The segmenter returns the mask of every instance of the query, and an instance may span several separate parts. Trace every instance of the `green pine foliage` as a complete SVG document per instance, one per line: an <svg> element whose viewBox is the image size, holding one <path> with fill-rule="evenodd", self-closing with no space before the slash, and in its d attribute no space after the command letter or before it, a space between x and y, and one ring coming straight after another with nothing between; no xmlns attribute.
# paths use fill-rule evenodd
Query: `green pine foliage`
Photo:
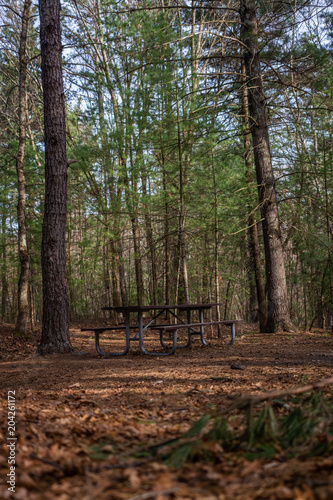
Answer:
<svg viewBox="0 0 333 500"><path fill-rule="evenodd" d="M67 274L72 320L100 315L100 307L126 301L134 304L138 299L138 269L141 265L144 303L180 302L185 298L180 267L180 236L179 219L182 214L190 301L222 301L221 315L250 319L250 286L254 281L249 270L249 255L246 240L250 210L256 217L261 245L262 239L255 172L253 186L248 187L245 172L242 118L240 108L240 70L239 19L237 13L197 7L194 12L185 8L140 10L129 10L127 1L99 0L93 2L66 0L62 2L62 29L67 118L67 157L78 161L68 167ZM333 315L332 198L332 15L328 10L315 17L315 6L294 2L256 2L260 13L260 37L270 134L289 291L289 301L293 322L300 327L331 328ZM17 245L16 187L18 54L20 18L4 5L0 9L3 30L0 45L0 225L0 271L1 319L15 320L19 264ZM38 27L34 17L30 24L27 79L29 122L26 147L27 213L31 267L30 286L31 323L40 322L42 301L40 258L41 230L43 218L44 149ZM140 9L161 6L156 0L140 1Z"/></svg>
<svg viewBox="0 0 333 500"><path fill-rule="evenodd" d="M333 404L332 397L324 397L321 392L315 392L288 401L274 400L261 403L249 402L230 415L216 416L204 415L179 439L178 445L173 444L170 451L165 452L164 458L171 467L178 467L186 462L203 458L213 460L222 453L234 453L243 455L250 460L256 458L271 459L275 457L280 459L294 457L319 456L333 453Z"/></svg>

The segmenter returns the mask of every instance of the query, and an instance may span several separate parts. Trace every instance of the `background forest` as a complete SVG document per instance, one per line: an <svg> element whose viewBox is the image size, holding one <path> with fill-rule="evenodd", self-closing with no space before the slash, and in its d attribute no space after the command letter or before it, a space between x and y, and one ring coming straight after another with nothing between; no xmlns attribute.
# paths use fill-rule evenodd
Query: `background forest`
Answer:
<svg viewBox="0 0 333 500"><path fill-rule="evenodd" d="M68 170L67 269L71 321L100 316L100 307L133 303L222 302L216 318L238 317L250 322L258 320L257 288L265 281L262 218L252 151L248 141L248 118L239 2L235 0L62 0L63 67L67 116L67 157L73 159ZM332 78L333 72L332 48L333 20L330 0L255 1L258 24L258 43L286 271L291 322L300 327L332 328L333 300L332 216L333 162ZM13 0L0 6L1 31L0 50L0 228L0 319L4 322L16 322L22 289L25 285L29 327L42 320L42 284L40 255L44 197L43 118L38 15L38 4L29 0Z"/></svg>

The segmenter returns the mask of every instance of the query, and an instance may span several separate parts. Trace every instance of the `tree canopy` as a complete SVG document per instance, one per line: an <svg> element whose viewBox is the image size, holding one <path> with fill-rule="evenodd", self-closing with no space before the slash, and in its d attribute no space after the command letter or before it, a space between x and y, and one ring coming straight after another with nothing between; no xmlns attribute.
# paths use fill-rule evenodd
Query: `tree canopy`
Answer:
<svg viewBox="0 0 333 500"><path fill-rule="evenodd" d="M61 13L67 157L78 160L68 166L68 208L66 234L66 254L70 320L98 316L102 306L136 303L221 302L217 317L241 317L251 322L272 312L281 294L278 285L270 279L268 245L279 241L285 272L288 321L303 327L332 327L333 290L332 231L332 6L330 1L191 0L63 0ZM19 0L0 6L1 29L0 76L0 161L2 180L0 187L1 303L0 316L3 321L15 321L18 313L18 285L21 265L17 242L20 231L17 210L19 195L16 166L20 145L20 60L26 63L26 102L24 170L26 235L30 267L27 290L29 324L42 321L42 280L40 250L44 212L44 166L43 105L37 5L31 3L24 59L20 42L25 1ZM265 109L272 177L259 180L256 158L255 126ZM274 191L278 224L272 219L268 232L265 205L273 199L268 184ZM250 73L250 45L258 58L258 83ZM257 25L255 36L244 12L253 9ZM263 91L260 107L253 92L260 80Z"/></svg>

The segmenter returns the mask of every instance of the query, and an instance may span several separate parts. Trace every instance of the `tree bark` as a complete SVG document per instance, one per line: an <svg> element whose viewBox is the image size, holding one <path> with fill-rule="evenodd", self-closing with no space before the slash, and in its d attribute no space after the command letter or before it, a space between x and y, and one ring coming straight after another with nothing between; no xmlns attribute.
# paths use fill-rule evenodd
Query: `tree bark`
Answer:
<svg viewBox="0 0 333 500"><path fill-rule="evenodd" d="M4 201L2 207L1 230L1 234L2 238L1 245L2 246L1 253L2 260L1 265L1 290L2 294L1 299L1 320L3 323L7 319L8 299L8 289L7 266L7 244L6 237L7 215L7 209Z"/></svg>
<svg viewBox="0 0 333 500"><path fill-rule="evenodd" d="M183 159L181 135L180 126L180 119L179 104L178 91L177 94L177 133L178 143L179 165L179 242L180 264L182 280L183 290L183 299L184 303L189 303L189 286L188 282L187 261L186 251L185 232L185 217L184 194L184 172Z"/></svg>
<svg viewBox="0 0 333 500"><path fill-rule="evenodd" d="M126 199L128 210L130 216L133 240L134 252L135 272L136 278L137 300L137 305L144 305L145 301L145 293L143 277L142 260L140 241L140 228L138 218L138 204L136 199L137 189L137 181L135 175L133 175L134 167L132 152L131 147L130 149L131 181L130 184L128 173L125 174L125 187Z"/></svg>
<svg viewBox="0 0 333 500"><path fill-rule="evenodd" d="M18 202L17 206L18 224L18 250L21 267L18 288L18 313L15 331L21 333L25 333L28 331L29 313L29 303L28 296L30 267L30 261L28 247L28 234L26 218L26 181L24 167L27 127L27 117L28 119L26 82L27 72L27 59L26 54L28 29L31 4L31 0L25 0L23 10L19 52L19 143L16 161L16 165L18 184Z"/></svg>
<svg viewBox="0 0 333 500"><path fill-rule="evenodd" d="M69 303L65 267L66 263L65 244L67 197L67 173L68 163L66 155L65 116L65 106L62 70L62 55L60 21L60 0L39 0L41 54L42 60L42 81L44 101L45 162L45 196L44 215L42 235L42 266L43 300L42 340L37 350L41 354L73 352L69 336Z"/></svg>
<svg viewBox="0 0 333 500"><path fill-rule="evenodd" d="M216 178L216 171L214 157L212 154L212 173L214 192L214 263L215 295L215 302L218 304L220 303L220 286L219 279L220 281L219 266L219 236L220 230L219 226L218 209L218 194ZM221 321L221 311L220 304L216 306L217 316L217 321ZM221 325L218 325L218 338L222 338L222 332Z"/></svg>
<svg viewBox="0 0 333 500"><path fill-rule="evenodd" d="M244 61L242 61L242 76L243 82L241 99L242 103L243 131L243 135L245 154L244 160L245 160L246 173L249 196L248 208L249 212L248 225L248 241L249 245L251 266L254 271L258 305L258 313L260 328L260 332L264 332L267 324L267 305L265 283L261 263L261 256L256 217L253 212L253 208L251 203L251 199L253 184L253 179L252 172L253 168L251 154L251 138L249 113L248 90L246 83L246 71Z"/></svg>
<svg viewBox="0 0 333 500"><path fill-rule="evenodd" d="M166 304L170 304L170 290L171 286L170 281L170 250L169 221L170 217L169 208L168 194L167 187L167 174L164 153L164 146L161 133L160 135L161 153L160 160L160 164L162 171L163 192L164 196L164 256L165 268L164 272L165 276L164 283L164 299ZM169 317L169 313L167 313L167 317Z"/></svg>
<svg viewBox="0 0 333 500"><path fill-rule="evenodd" d="M146 235L147 244L150 254L150 262L149 271L151 274L150 279L151 287L150 294L150 298L154 305L158 303L157 292L158 287L157 282L157 261L155 247L154 242L153 229L153 225L150 211L149 207L145 206L144 210L144 214ZM147 198L148 194L147 185L147 177L146 173L142 173L141 177L142 181L142 190L144 198Z"/></svg>
<svg viewBox="0 0 333 500"><path fill-rule="evenodd" d="M288 306L287 288L282 244L273 171L272 167L266 111L266 104L261 72L261 65L258 38L258 25L254 0L240 0L241 39L244 45L244 59L247 81L250 117L250 124L260 203L263 222L263 229L266 263L266 272L268 299L268 316L265 330L268 332L287 331L292 329Z"/></svg>

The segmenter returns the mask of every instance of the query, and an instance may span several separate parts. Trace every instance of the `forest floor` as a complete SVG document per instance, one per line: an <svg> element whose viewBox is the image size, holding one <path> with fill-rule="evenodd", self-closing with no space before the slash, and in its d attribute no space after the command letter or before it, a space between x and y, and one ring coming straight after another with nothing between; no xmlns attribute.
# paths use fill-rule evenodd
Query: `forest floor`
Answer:
<svg viewBox="0 0 333 500"><path fill-rule="evenodd" d="M214 412L225 413L230 404L241 396L301 386L332 376L333 356L333 335L323 331L270 334L259 334L244 325L238 328L236 344L230 346L227 329L219 340L215 334L208 334L209 347L203 347L197 339L190 348L178 350L173 356L146 356L140 353L136 345L123 357L101 357L95 352L92 333L80 331L80 324L73 327L70 332L75 355L41 357L34 354L40 338L40 332L31 333L27 338L14 338L12 325L1 325L0 330L0 451L0 498L22 500L78 499L83 500L172 500L227 500L268 499L327 500L333 498L333 456L287 458L281 452L270 458L255 458L250 462L240 453L225 452L219 447L212 452L213 460L201 459L177 468L168 467L154 451L154 446L184 433L200 416ZM15 456L15 493L9 492L8 437L8 391L15 391ZM108 340L121 350L121 335L117 334ZM324 389L325 396L332 400L332 385ZM154 343L153 336L146 344Z"/></svg>

